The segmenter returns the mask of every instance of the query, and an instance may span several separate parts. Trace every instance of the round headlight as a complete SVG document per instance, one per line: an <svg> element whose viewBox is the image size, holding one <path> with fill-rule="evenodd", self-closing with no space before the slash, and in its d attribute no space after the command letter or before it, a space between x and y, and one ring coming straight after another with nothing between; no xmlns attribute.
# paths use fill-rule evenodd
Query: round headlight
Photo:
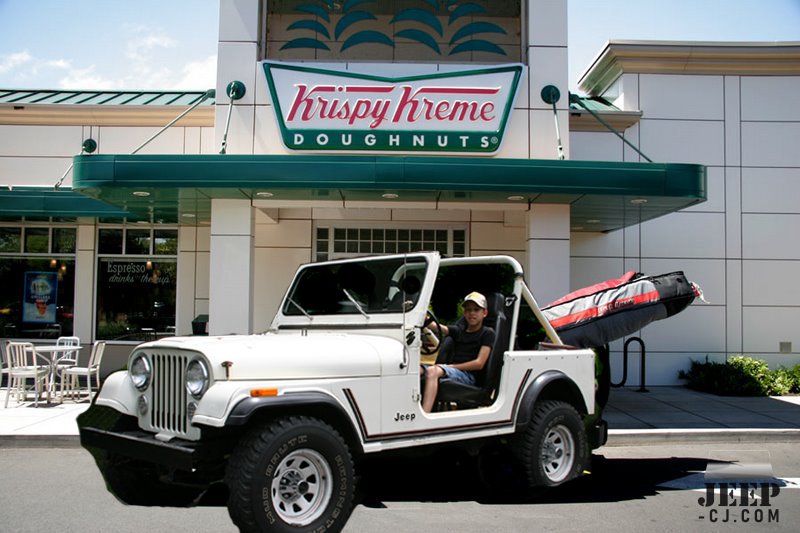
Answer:
<svg viewBox="0 0 800 533"><path fill-rule="evenodd" d="M185 379L187 391L194 397L199 399L207 389L209 381L209 373L206 364L200 359L194 359L187 365Z"/></svg>
<svg viewBox="0 0 800 533"><path fill-rule="evenodd" d="M129 373L134 384L138 390L143 391L148 388L151 378L152 372L149 360L143 355L138 355L133 360L130 366Z"/></svg>

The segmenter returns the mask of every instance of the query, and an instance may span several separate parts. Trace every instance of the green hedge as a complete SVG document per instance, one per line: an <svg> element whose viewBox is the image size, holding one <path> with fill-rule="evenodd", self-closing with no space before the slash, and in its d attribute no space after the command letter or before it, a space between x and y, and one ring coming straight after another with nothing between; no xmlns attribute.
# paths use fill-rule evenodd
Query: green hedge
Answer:
<svg viewBox="0 0 800 533"><path fill-rule="evenodd" d="M800 363L791 368L781 367L771 372L766 362L746 356L738 355L729 358L726 363L704 362L692 361L689 371L679 371L679 378L687 381L688 387L697 390L722 395L747 396L760 396L771 395L775 396L800 393Z"/></svg>

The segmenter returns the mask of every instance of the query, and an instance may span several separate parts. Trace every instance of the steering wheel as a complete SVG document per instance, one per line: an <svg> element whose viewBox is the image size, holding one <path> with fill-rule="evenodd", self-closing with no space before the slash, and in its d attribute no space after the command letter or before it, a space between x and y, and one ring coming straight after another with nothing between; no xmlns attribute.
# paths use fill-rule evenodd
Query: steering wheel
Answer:
<svg viewBox="0 0 800 533"><path fill-rule="evenodd" d="M427 313L427 317L423 325L422 332L422 342L420 350L423 355L431 355L436 352L443 341L443 337L439 320L433 312L429 310ZM435 330L428 327L432 322L436 326ZM426 340L434 340L435 343L426 342Z"/></svg>

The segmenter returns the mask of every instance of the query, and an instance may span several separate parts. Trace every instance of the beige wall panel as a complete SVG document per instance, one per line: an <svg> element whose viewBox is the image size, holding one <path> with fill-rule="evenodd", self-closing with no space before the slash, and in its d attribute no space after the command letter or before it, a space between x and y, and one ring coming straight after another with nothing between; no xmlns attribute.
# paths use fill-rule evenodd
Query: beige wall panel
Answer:
<svg viewBox="0 0 800 533"><path fill-rule="evenodd" d="M71 157L22 157L2 156L0 160L0 185L25 186L37 186L52 187L64 174L71 163ZM67 174L63 186L71 186L72 181L72 171Z"/></svg>
<svg viewBox="0 0 800 533"><path fill-rule="evenodd" d="M83 140L82 126L37 126L15 125L0 125L0 156L11 156L20 157L25 156L70 157L80 153Z"/></svg>
<svg viewBox="0 0 800 533"><path fill-rule="evenodd" d="M255 294L253 327L255 332L261 332L266 330L270 324L287 289L298 267L302 264L310 262L311 258L310 249L304 248L256 248L255 253L255 273L254 288ZM269 275L259 275L264 272L269 272Z"/></svg>
<svg viewBox="0 0 800 533"><path fill-rule="evenodd" d="M474 250L525 250L526 242L526 237L525 228L514 228L504 227L502 223L493 223L473 222L470 227L470 248Z"/></svg>
<svg viewBox="0 0 800 533"><path fill-rule="evenodd" d="M312 239L312 220L282 220L277 224L256 224L255 245L258 248L262 247L277 248L310 248Z"/></svg>

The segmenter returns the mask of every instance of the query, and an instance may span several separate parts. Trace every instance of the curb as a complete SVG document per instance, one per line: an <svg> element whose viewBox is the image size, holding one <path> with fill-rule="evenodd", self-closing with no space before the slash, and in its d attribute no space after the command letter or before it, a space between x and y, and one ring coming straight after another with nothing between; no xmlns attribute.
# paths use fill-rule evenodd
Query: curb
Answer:
<svg viewBox="0 0 800 533"><path fill-rule="evenodd" d="M602 447L646 446L688 444L727 443L787 443L800 442L800 429L773 429L769 428L727 429L705 429L681 428L679 429L638 429L634 430L624 429L609 430L608 442ZM0 436L0 449L5 448L80 448L80 437L76 435L42 435L8 434Z"/></svg>
<svg viewBox="0 0 800 533"><path fill-rule="evenodd" d="M80 448L80 437L77 435L36 435L15 434L11 435L0 435L0 449L7 448Z"/></svg>
<svg viewBox="0 0 800 533"><path fill-rule="evenodd" d="M764 443L768 442L783 443L800 442L800 429L794 429L750 428L746 429L738 428L711 429L680 428L682 429L618 430L609 430L608 442L603 446L608 447L683 444L726 443Z"/></svg>

